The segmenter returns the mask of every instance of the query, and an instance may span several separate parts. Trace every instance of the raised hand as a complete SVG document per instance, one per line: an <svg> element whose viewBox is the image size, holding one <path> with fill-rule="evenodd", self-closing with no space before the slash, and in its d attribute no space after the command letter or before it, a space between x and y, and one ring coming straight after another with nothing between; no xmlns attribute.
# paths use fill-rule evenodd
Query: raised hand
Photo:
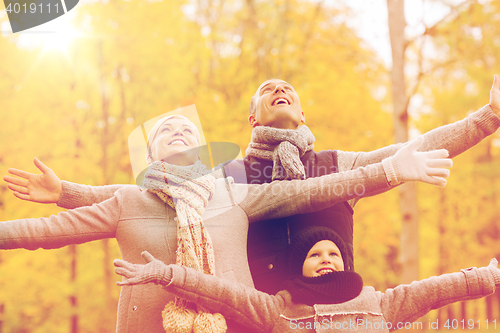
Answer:
<svg viewBox="0 0 500 333"><path fill-rule="evenodd" d="M171 268L159 260L155 259L149 252L145 251L140 254L148 264L132 264L126 261L119 259L114 259L115 273L124 277L124 281L118 281L117 285L121 286L151 283L160 284L158 283L166 285L171 281Z"/></svg>
<svg viewBox="0 0 500 333"><path fill-rule="evenodd" d="M498 262L496 258L492 258L490 261L489 265L487 266L489 267L498 269Z"/></svg>
<svg viewBox="0 0 500 333"><path fill-rule="evenodd" d="M62 184L60 180L53 171L36 158L34 158L33 162L38 169L43 173L41 174L34 174L21 170L12 168L8 169L8 172L13 175L20 177L20 178L8 176L4 176L3 179L8 183L8 188L13 191L13 194L20 199L30 201L41 203L58 203L62 190Z"/></svg>
<svg viewBox="0 0 500 333"><path fill-rule="evenodd" d="M494 259L491 259L489 264L487 267L491 272L493 276L493 278L497 287L500 286L500 270L498 267L498 262L496 258L492 258Z"/></svg>
<svg viewBox="0 0 500 333"><path fill-rule="evenodd" d="M500 81L497 75L494 75L494 78L492 87L490 91L490 101L489 103L493 111L496 115L500 117Z"/></svg>
<svg viewBox="0 0 500 333"><path fill-rule="evenodd" d="M423 136L421 136L416 139L409 142L398 151L391 159L393 169L397 180L396 184L400 182L419 181L442 187L446 186L446 178L450 176L450 171L443 168L450 168L453 164L452 160L448 156L448 151L444 149L422 152L417 151L424 141Z"/></svg>

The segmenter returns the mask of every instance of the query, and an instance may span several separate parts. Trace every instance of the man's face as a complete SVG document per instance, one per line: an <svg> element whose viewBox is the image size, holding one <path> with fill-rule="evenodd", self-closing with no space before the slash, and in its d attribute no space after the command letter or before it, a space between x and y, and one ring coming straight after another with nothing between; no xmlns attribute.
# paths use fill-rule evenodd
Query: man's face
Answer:
<svg viewBox="0 0 500 333"><path fill-rule="evenodd" d="M151 145L152 156L155 161L163 160L171 164L182 165L190 165L195 163L199 155L199 149L195 149L200 146L196 135L197 130L191 123L184 119L173 118L166 121L159 127L158 132Z"/></svg>
<svg viewBox="0 0 500 333"><path fill-rule="evenodd" d="M302 272L303 276L310 277L314 277L324 275L336 271L344 271L344 266L340 251L334 242L327 240L323 240L316 243L309 251L304 262Z"/></svg>
<svg viewBox="0 0 500 333"><path fill-rule="evenodd" d="M264 82L259 88L254 96L255 112L249 116L249 121L252 127L261 126L267 126L284 129L295 129L299 126L301 122L305 122L305 117L301 107L299 98L293 87L285 81L277 79L273 79Z"/></svg>

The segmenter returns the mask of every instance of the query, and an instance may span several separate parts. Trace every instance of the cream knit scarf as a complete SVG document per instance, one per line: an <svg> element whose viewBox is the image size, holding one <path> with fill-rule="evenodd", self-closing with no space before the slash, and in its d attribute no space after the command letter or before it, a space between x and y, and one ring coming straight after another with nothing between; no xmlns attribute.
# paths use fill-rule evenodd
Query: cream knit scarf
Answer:
<svg viewBox="0 0 500 333"><path fill-rule="evenodd" d="M306 125L302 125L297 130L281 129L265 126L258 126L253 129L251 138L251 142L246 150L246 154L254 157L273 161L272 180L305 179L305 171L304 166L300 158L307 152L314 148L315 137Z"/></svg>
<svg viewBox="0 0 500 333"><path fill-rule="evenodd" d="M192 268L203 273L215 275L213 246L210 237L203 224L202 215L214 191L215 178L207 173L205 166L199 161L192 166L186 167L169 164L161 161L156 161L151 164L145 175L143 186L155 194L166 203L177 211L177 241L176 264ZM166 332L187 333L205 333L225 332L227 328L224 317L220 313L211 314L205 309L177 298L172 302L168 303L163 312L163 326Z"/></svg>

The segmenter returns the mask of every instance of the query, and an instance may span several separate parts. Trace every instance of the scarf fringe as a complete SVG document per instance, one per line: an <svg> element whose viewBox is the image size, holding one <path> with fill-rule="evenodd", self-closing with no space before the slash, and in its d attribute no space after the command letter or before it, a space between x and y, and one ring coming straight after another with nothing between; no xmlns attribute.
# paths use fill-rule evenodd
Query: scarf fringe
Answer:
<svg viewBox="0 0 500 333"><path fill-rule="evenodd" d="M198 312L198 314L194 321L193 329L193 333L225 333L227 330L227 325L224 317L222 314L218 313Z"/></svg>
<svg viewBox="0 0 500 333"><path fill-rule="evenodd" d="M192 333L193 329L193 325L196 317L196 312L181 305L177 305L176 302L169 302L165 307L162 312L163 322L163 327L166 332L179 333Z"/></svg>
<svg viewBox="0 0 500 333"><path fill-rule="evenodd" d="M187 308L184 301L177 302L173 301L167 304L162 312L163 322L163 327L167 333L225 333L227 330L227 325L224 316L219 313L210 313L201 310L197 312L195 310Z"/></svg>

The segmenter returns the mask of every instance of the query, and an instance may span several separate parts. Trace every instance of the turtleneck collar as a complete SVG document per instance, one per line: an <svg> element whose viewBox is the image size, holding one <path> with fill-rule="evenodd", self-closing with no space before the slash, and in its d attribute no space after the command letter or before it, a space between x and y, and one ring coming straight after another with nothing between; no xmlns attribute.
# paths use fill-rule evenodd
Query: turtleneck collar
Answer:
<svg viewBox="0 0 500 333"><path fill-rule="evenodd" d="M315 304L334 304L343 303L353 299L359 295L363 287L363 281L360 275L352 271L336 271L328 274L316 277L311 277L297 276L291 280L285 281L285 289L291 293L293 303L302 303L311 306Z"/></svg>

